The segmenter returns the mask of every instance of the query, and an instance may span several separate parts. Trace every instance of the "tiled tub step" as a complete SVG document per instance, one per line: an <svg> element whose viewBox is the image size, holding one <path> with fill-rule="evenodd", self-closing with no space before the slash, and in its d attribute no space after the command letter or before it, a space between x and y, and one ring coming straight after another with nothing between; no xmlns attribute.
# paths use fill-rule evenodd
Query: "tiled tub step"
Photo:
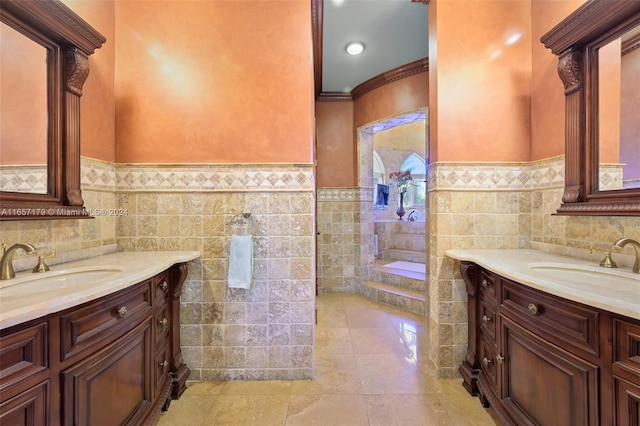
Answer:
<svg viewBox="0 0 640 426"><path fill-rule="evenodd" d="M421 292L375 281L368 281L363 283L362 290L363 295L373 300L386 304L397 307L410 312L422 315L426 313L426 301L425 294Z"/></svg>
<svg viewBox="0 0 640 426"><path fill-rule="evenodd" d="M380 282L407 289L412 290L419 293L426 294L426 273L393 268L385 266L390 261L377 261L374 272L373 279L375 281Z"/></svg>
<svg viewBox="0 0 640 426"><path fill-rule="evenodd" d="M386 250L385 254L388 259L395 260L409 261L410 262L425 263L426 259L425 251L406 250L408 249L391 248Z"/></svg>

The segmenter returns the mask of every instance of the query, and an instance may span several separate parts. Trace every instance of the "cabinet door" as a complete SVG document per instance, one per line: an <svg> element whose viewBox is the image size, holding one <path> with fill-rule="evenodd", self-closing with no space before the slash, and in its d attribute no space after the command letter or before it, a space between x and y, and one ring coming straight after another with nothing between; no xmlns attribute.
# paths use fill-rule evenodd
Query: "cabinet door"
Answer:
<svg viewBox="0 0 640 426"><path fill-rule="evenodd" d="M528 331L506 317L501 316L502 348L504 360L502 366L501 400L517 425L598 425L598 368L591 364L569 353Z"/></svg>
<svg viewBox="0 0 640 426"><path fill-rule="evenodd" d="M618 377L614 376L615 406L615 425L624 426L640 426L640 386Z"/></svg>
<svg viewBox="0 0 640 426"><path fill-rule="evenodd" d="M127 334L102 350L62 372L64 407L64 425L98 425L103 426L129 424L139 424L146 415L151 405L153 372L151 371L152 359L152 335L151 317Z"/></svg>
<svg viewBox="0 0 640 426"><path fill-rule="evenodd" d="M48 410L49 382L46 381L0 404L0 425L48 425L49 423L47 414Z"/></svg>

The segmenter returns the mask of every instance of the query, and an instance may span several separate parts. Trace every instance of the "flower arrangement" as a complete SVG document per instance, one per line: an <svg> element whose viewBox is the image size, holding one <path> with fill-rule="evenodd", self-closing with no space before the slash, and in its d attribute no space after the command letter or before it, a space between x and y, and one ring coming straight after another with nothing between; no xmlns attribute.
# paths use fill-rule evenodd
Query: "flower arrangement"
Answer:
<svg viewBox="0 0 640 426"><path fill-rule="evenodd" d="M389 178L393 180L398 190L398 193L402 194L406 193L413 179L411 174L408 170L406 171L398 171L390 173Z"/></svg>

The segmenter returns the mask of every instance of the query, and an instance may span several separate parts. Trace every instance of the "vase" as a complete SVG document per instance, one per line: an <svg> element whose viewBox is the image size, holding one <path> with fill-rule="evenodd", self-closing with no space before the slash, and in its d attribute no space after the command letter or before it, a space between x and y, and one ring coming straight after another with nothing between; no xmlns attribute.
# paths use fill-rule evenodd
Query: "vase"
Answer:
<svg viewBox="0 0 640 426"><path fill-rule="evenodd" d="M405 213L405 210L403 205L404 203L404 192L400 192L399 206L396 212L396 213L399 217L398 221L399 220L402 221Z"/></svg>

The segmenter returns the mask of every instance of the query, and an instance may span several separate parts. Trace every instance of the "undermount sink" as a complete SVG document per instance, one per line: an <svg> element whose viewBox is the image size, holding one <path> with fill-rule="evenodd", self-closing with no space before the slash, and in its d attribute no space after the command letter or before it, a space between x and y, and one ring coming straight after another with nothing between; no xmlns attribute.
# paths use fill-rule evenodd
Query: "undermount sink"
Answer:
<svg viewBox="0 0 640 426"><path fill-rule="evenodd" d="M24 277L17 278L17 282L4 288L0 288L0 298L20 296L26 296L37 293L41 293L59 290L67 288L76 288L96 283L122 272L122 269L114 266L105 266L101 267L89 267L77 268L46 273L46 276Z"/></svg>
<svg viewBox="0 0 640 426"><path fill-rule="evenodd" d="M559 263L531 263L527 266L535 273L550 279L557 279L565 281L571 281L579 283L587 283L597 285L601 285L632 284L640 285L640 274L635 274L629 271L612 268L605 268L597 266L585 265L575 265Z"/></svg>

